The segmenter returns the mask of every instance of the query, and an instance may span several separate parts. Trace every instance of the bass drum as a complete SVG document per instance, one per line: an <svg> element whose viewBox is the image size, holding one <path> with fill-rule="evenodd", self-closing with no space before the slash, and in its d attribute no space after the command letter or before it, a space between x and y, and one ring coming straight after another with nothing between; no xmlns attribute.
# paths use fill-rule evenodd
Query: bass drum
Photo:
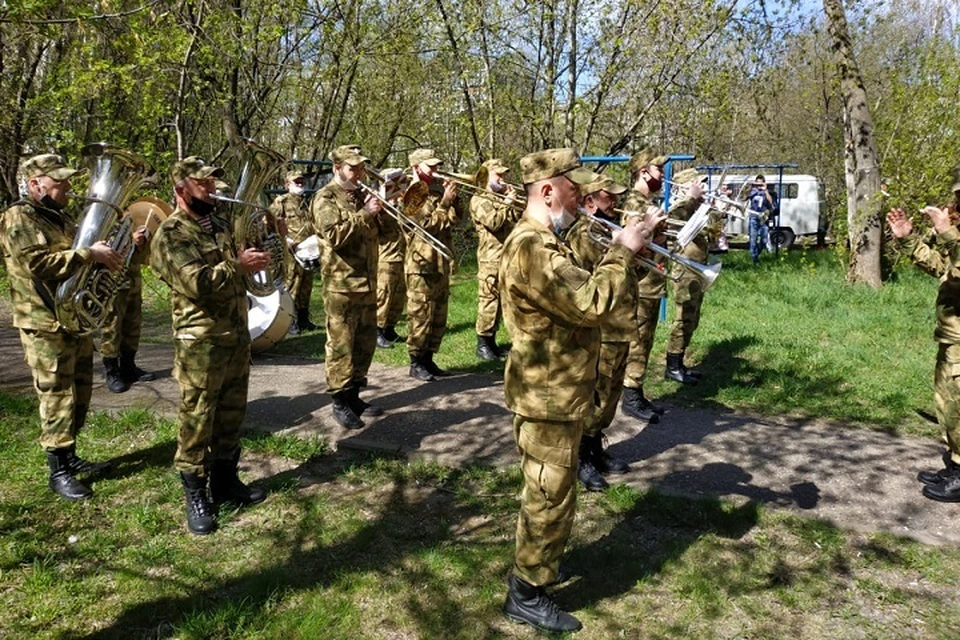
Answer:
<svg viewBox="0 0 960 640"><path fill-rule="evenodd" d="M295 319L293 298L285 289L280 288L268 295L260 297L247 292L248 308L248 324L251 340L251 353L259 353L269 350L281 341L287 334Z"/></svg>

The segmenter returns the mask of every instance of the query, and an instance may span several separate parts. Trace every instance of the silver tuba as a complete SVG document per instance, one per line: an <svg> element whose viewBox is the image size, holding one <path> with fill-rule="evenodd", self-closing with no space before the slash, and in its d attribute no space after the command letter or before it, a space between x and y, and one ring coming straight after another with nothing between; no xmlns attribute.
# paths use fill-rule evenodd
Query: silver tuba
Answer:
<svg viewBox="0 0 960 640"><path fill-rule="evenodd" d="M85 198L87 204L72 246L74 250L91 246L100 241L105 241L124 258L124 265L128 265L135 249L132 218L126 217L118 225L123 213L123 206L143 180L152 170L146 162L133 152L104 143L94 143L83 148L82 154L90 174L89 186ZM58 321L67 330L74 333L89 332L101 327L116 295L120 278L125 277L125 268L114 275L102 264L91 264L83 267L58 287L56 301Z"/></svg>
<svg viewBox="0 0 960 640"><path fill-rule="evenodd" d="M237 182L233 197L217 194L213 198L227 205L226 215L233 223L238 247L254 248L270 253L270 266L265 270L246 275L246 289L257 297L268 296L278 289L283 288L289 255L285 237L280 232L276 217L260 203L260 197L265 183L286 161L280 154L250 139L244 139L241 148L241 174Z"/></svg>

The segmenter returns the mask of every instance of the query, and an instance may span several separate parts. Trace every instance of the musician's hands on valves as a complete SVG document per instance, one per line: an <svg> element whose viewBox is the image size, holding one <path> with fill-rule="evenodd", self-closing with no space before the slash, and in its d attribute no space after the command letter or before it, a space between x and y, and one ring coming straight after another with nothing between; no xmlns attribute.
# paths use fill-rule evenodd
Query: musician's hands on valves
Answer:
<svg viewBox="0 0 960 640"><path fill-rule="evenodd" d="M117 271L122 265L123 259L106 241L98 241L90 246L89 249L95 263L102 264L107 267L109 271Z"/></svg>
<svg viewBox="0 0 960 640"><path fill-rule="evenodd" d="M238 254L238 259L241 271L246 274L259 272L264 270L270 265L270 256L269 252L261 251L254 248L242 248Z"/></svg>
<svg viewBox="0 0 960 640"><path fill-rule="evenodd" d="M381 200L372 195L368 195L365 200L363 209L372 216L376 216L380 214L383 208Z"/></svg>
<svg viewBox="0 0 960 640"><path fill-rule="evenodd" d="M666 213L658 209L656 214L647 216L642 220L638 220L636 216L631 217L622 231L615 232L611 239L611 244L621 244L630 249L632 253L636 253L648 245L656 227L666 220Z"/></svg>
<svg viewBox="0 0 960 640"><path fill-rule="evenodd" d="M458 192L458 186L453 180L446 180L443 185L444 193L440 203L441 206L448 207L454 202Z"/></svg>

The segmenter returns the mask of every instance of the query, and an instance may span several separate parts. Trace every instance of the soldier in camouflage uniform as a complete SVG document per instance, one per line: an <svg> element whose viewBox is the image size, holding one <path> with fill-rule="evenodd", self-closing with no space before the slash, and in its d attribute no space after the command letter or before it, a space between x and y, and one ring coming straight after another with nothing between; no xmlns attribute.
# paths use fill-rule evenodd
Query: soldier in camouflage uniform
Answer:
<svg viewBox="0 0 960 640"><path fill-rule="evenodd" d="M269 253L250 248L237 251L232 234L232 223L214 212L215 179L223 176L223 171L192 155L174 164L170 173L178 208L159 227L151 245L151 266L170 289L175 355L174 372L181 394L175 464L184 486L188 529L194 534L209 534L216 526L213 503L233 502L244 506L265 500L265 491L242 484L237 473L240 454L240 427L245 416L250 365L250 338L247 321L246 275L269 267Z"/></svg>
<svg viewBox="0 0 960 640"><path fill-rule="evenodd" d="M0 216L0 244L10 284L14 326L19 329L26 361L32 372L34 388L38 398L41 423L40 443L48 460L50 489L68 500L88 498L93 492L74 475L105 471L110 465L90 463L76 455L76 437L84 423L92 392L93 344L91 335L75 335L66 331L57 320L54 300L57 286L86 265L101 264L114 271L122 266L122 258L103 241L72 251L75 222L65 213L71 177L78 171L68 167L62 156L44 154L27 159L20 168L28 189L28 196L14 203Z"/></svg>
<svg viewBox="0 0 960 640"><path fill-rule="evenodd" d="M446 328L449 292L450 262L431 245L418 235L408 237L405 267L407 284L408 348L411 363L410 376L422 381L430 381L450 374L437 366L433 359L440 347ZM418 211L405 211L415 222L445 245L450 248L453 227L461 221L456 206L457 186L450 180L441 185L434 177L434 171L442 162L431 149L418 149L408 155L413 177L411 189L418 189L417 183L425 184L429 194Z"/></svg>
<svg viewBox="0 0 960 640"><path fill-rule="evenodd" d="M503 242L522 213L522 208L515 203L515 195L513 187L504 184L503 177L509 169L501 159L492 159L482 163L488 174L488 184L483 186L489 191L478 190L469 202L470 215L478 234L477 260L478 268L478 306L476 324L477 341L476 354L479 359L489 361L505 357L507 352L496 344L496 334L502 313L497 279Z"/></svg>
<svg viewBox="0 0 960 640"><path fill-rule="evenodd" d="M310 211L320 240L322 260L323 294L327 333L325 366L328 391L332 398L334 417L341 426L353 429L365 426L359 416L364 413L373 416L382 414L382 410L363 401L359 396L360 388L365 385L367 373L376 348L376 282L378 253L377 222L381 209L380 201L367 195L357 184L365 177L365 159L356 146L340 146L330 153L333 164L333 180L315 194Z"/></svg>
<svg viewBox="0 0 960 640"><path fill-rule="evenodd" d="M298 170L290 170L285 177L286 193L277 197L270 206L270 211L280 220L285 220L287 232L287 242L291 249L315 233L304 193L305 181L303 173ZM302 266L295 260L291 260L285 284L293 299L296 316L297 331L312 331L319 328L309 320L310 300L313 283L313 271Z"/></svg>
<svg viewBox="0 0 960 640"><path fill-rule="evenodd" d="M696 385L702 373L696 369L687 368L684 363L685 352L699 323L704 294L704 284L694 272L679 265L674 265L674 274L676 278L674 286L674 316L667 344L665 378L689 385ZM676 175L673 181L680 185L687 185L686 191L675 205L671 206L669 214L671 218L685 221L690 219L702 202L703 194L700 178L695 169L688 169ZM682 256L699 263L706 263L708 255L708 242L705 230L701 232L678 253Z"/></svg>
<svg viewBox="0 0 960 640"><path fill-rule="evenodd" d="M136 248L124 275L120 279L113 306L108 310L101 328L101 354L105 370L107 388L114 393L126 392L134 382L154 381L155 375L139 368L134 361L139 347L142 321L142 266L148 262L149 245L147 243L147 232L144 227L133 232L133 238Z"/></svg>
<svg viewBox="0 0 960 640"><path fill-rule="evenodd" d="M579 452L578 478L588 491L602 491L608 487L603 473L623 474L629 471L628 463L611 456L603 447L603 432L613 421L621 395L630 343L636 336L636 305L637 268L628 270L627 291L616 307L603 317L600 326L600 343L596 388L596 409L591 417L585 421ZM583 212L618 223L619 219L614 212L618 197L628 189L607 177L580 187ZM592 273L604 257L605 249L590 237L591 224L587 216L581 216L568 232L566 239L580 267Z"/></svg>
<svg viewBox="0 0 960 640"><path fill-rule="evenodd" d="M386 349L394 347L394 343L402 340L396 332L396 324L400 320L406 300L406 289L404 273L404 262L406 250L406 239L397 219L389 215L382 215L377 218L379 250L377 280L377 346Z"/></svg>
<svg viewBox="0 0 960 640"><path fill-rule="evenodd" d="M503 610L509 618L549 631L574 631L581 627L579 621L553 604L544 587L558 580L560 559L573 524L576 502L576 468L581 431L594 410L600 321L628 295L630 262L651 230L641 225L631 226L615 237L593 274L579 267L571 251L558 237L576 218L580 186L600 178L582 167L575 149L553 149L526 155L520 163L528 200L525 212L505 242L499 273L504 319L513 344L506 364L504 386L507 405L514 414L514 426L524 479L516 538L515 564Z"/></svg>
<svg viewBox="0 0 960 640"><path fill-rule="evenodd" d="M933 227L932 233L925 239L913 232L912 222L901 209L892 209L887 216L888 223L893 234L902 248L909 252L914 263L922 270L938 278L940 282L936 302L936 325L934 336L939 345L935 369L934 386L938 421L945 434L948 451L944 454L945 468L935 472L922 470L917 477L923 484L923 495L931 499L944 502L960 502L960 374L960 265L960 235L955 218L951 220L951 208L926 207L923 212L930 217ZM960 169L956 169L953 176L954 212L960 207Z"/></svg>
<svg viewBox="0 0 960 640"><path fill-rule="evenodd" d="M622 409L624 414L649 423L657 423L663 411L644 396L643 385L653 345L659 314L661 300L666 293L666 283L665 270L644 269L638 276L637 295L637 332L630 345L624 383ZM656 209L651 201L654 194L661 189L663 177L663 166L668 160L647 147L635 154L629 164L634 185L623 204L623 210L630 213L624 216L623 224L636 215L644 217ZM661 238L654 238L655 242L662 243Z"/></svg>

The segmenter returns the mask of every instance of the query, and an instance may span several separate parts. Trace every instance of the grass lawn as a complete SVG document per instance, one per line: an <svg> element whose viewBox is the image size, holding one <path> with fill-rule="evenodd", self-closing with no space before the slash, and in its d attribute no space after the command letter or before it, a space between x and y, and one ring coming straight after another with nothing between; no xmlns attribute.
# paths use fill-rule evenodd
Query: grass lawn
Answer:
<svg viewBox="0 0 960 640"><path fill-rule="evenodd" d="M181 489L170 464L175 446L174 424L141 411L92 415L81 440L81 454L118 463L111 475L93 482L96 497L81 504L55 500L46 488L34 397L0 392L0 638L538 638L534 630L505 621L499 613L512 556L519 474L482 468L456 469L330 452L324 443L253 432L245 434L244 463L270 493L267 502L247 510L221 513L221 530L205 538L186 533ZM579 638L954 638L960 625L960 549L930 547L890 536L850 533L821 522L746 503L685 499L618 486L601 495L583 493L566 562L579 577L555 590L557 601L584 621ZM680 404L715 405L752 412L825 418L900 433L937 434L916 410L932 411L933 313L936 280L908 269L879 292L846 285L833 253L793 251L754 268L744 253L730 253L716 287L708 293L702 322L689 355L708 373L704 382L692 390L661 381L665 327L659 329L648 395ZM467 266L455 278L448 333L438 362L454 369L495 372L503 365L475 362L473 325L476 284ZM169 340L169 315L162 286L146 274L148 340ZM321 358L323 331L286 339L278 351ZM404 365L404 348L377 353L381 362ZM317 290L313 317L323 314Z"/></svg>

